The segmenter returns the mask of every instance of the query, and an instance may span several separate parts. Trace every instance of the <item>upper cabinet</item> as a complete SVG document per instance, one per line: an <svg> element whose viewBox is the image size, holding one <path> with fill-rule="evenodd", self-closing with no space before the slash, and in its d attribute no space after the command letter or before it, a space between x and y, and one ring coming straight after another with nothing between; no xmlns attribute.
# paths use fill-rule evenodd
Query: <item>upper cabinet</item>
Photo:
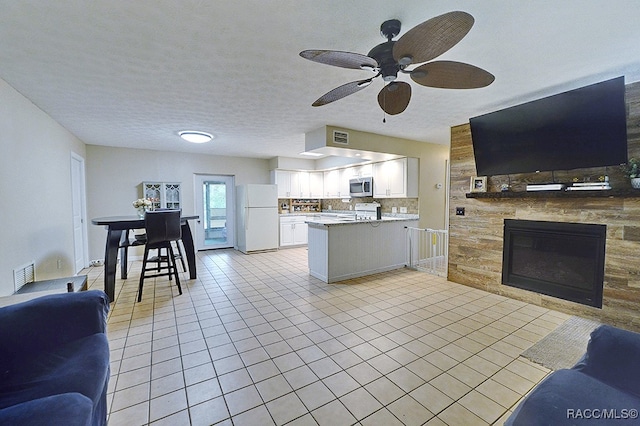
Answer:
<svg viewBox="0 0 640 426"><path fill-rule="evenodd" d="M142 185L143 198L151 200L153 204L153 209L162 208L177 209L181 209L181 183L171 182L143 182Z"/></svg>
<svg viewBox="0 0 640 426"><path fill-rule="evenodd" d="M314 171L308 173L309 177L309 197L314 198L322 198L324 191L324 173L320 171Z"/></svg>
<svg viewBox="0 0 640 426"><path fill-rule="evenodd" d="M275 170L271 172L271 181L278 186L278 198L349 198L349 180L354 178L373 177L374 198L418 198L418 158L402 158L383 162L346 167L346 168L322 171L307 171Z"/></svg>
<svg viewBox="0 0 640 426"><path fill-rule="evenodd" d="M414 198L418 197L418 159L414 158L402 158L373 164L373 198Z"/></svg>
<svg viewBox="0 0 640 426"><path fill-rule="evenodd" d="M342 190L340 185L341 175L342 174L340 169L333 170L328 170L323 173L324 187L324 191L323 198L339 198ZM347 194L342 196L349 196Z"/></svg>
<svg viewBox="0 0 640 426"><path fill-rule="evenodd" d="M278 198L317 198L322 197L323 192L323 172L309 171L310 172L300 171L276 170L272 172L272 183L276 184L278 188Z"/></svg>

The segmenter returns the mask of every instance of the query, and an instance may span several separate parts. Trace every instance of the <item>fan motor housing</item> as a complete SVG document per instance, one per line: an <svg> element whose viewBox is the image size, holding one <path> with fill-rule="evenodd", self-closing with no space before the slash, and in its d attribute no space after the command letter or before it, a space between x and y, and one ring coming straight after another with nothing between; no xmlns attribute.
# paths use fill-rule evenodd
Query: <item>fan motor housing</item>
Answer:
<svg viewBox="0 0 640 426"><path fill-rule="evenodd" d="M400 67L393 57L393 47L396 41L388 41L375 46L367 55L377 61L380 68L380 72L385 82L396 80L398 71Z"/></svg>

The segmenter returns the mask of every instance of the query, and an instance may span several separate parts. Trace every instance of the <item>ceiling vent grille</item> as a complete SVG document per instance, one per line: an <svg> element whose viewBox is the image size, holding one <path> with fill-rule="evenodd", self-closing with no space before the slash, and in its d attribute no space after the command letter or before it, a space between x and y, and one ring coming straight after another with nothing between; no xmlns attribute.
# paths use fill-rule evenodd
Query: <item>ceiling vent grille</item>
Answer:
<svg viewBox="0 0 640 426"><path fill-rule="evenodd" d="M335 144L344 145L348 145L349 143L349 135L347 132L334 130L333 133L333 143Z"/></svg>
<svg viewBox="0 0 640 426"><path fill-rule="evenodd" d="M29 263L13 270L14 282L14 287L15 293L26 284L35 281L35 260Z"/></svg>

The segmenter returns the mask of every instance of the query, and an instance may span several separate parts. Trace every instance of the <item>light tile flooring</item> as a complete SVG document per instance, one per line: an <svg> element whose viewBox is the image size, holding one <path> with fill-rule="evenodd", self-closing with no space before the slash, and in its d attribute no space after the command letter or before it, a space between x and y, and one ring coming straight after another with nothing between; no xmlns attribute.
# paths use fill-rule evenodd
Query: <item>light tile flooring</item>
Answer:
<svg viewBox="0 0 640 426"><path fill-rule="evenodd" d="M518 355L567 319L567 315L456 284L426 273L403 269L328 286L308 274L306 248L297 248L268 253L245 255L233 250L202 251L198 256L198 280L188 280L188 274L182 273L183 295L179 296L174 285L163 279L146 281L142 303L135 303L140 262L132 262L128 280L116 280L116 296L108 321L112 373L108 392L109 425L284 425L469 425L502 424L518 400L550 372ZM103 288L102 268L85 269L92 288Z"/></svg>

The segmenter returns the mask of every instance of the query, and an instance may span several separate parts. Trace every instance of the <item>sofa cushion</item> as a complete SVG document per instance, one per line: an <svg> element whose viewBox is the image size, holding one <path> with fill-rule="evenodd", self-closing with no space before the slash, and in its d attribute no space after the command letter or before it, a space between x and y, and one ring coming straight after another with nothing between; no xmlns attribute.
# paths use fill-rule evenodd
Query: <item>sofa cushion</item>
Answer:
<svg viewBox="0 0 640 426"><path fill-rule="evenodd" d="M103 395L109 376L109 350L107 338L104 333L97 333L74 341L47 352L36 353L17 360L10 366L1 366L0 381L0 408L11 406L31 400L63 393L77 392L87 397L92 401L92 405L96 407L101 403L100 399Z"/></svg>
<svg viewBox="0 0 640 426"><path fill-rule="evenodd" d="M40 297L24 302L0 308L0 339L3 343L0 347L0 368L10 364L16 360L69 343L74 340L94 334L105 332L107 315L109 308L108 298L104 292L96 290L82 291L84 292L52 294ZM4 342L13 342L5 345Z"/></svg>
<svg viewBox="0 0 640 426"><path fill-rule="evenodd" d="M78 393L65 393L46 397L29 401L8 407L0 410L0 424L4 425L21 426L47 426L55 424L69 426L87 426L91 424L92 406L92 401L88 398Z"/></svg>
<svg viewBox="0 0 640 426"><path fill-rule="evenodd" d="M620 419L604 418L611 415L624 416L630 409L637 409L640 405L640 399L632 395L615 388L579 371L572 370L559 370L553 373L540 383L519 405L504 425L524 425L528 426L543 425L620 425Z"/></svg>
<svg viewBox="0 0 640 426"><path fill-rule="evenodd" d="M640 334L607 325L602 325L592 332L586 353L580 362L573 368L626 392L631 393L640 398Z"/></svg>

